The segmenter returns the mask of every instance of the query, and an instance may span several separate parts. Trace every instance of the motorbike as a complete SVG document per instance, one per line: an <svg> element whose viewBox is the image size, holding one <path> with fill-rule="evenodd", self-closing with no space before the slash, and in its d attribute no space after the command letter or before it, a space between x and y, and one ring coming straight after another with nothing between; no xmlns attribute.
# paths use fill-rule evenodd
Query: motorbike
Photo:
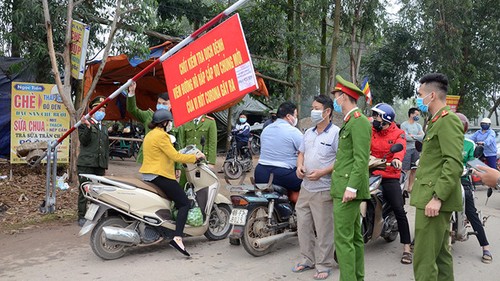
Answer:
<svg viewBox="0 0 500 281"><path fill-rule="evenodd" d="M230 143L230 148L227 153L225 161L223 165L223 170L226 177L230 179L237 179L241 177L244 172L248 172L252 170L253 166L253 162L247 146L242 147L242 154L237 148L237 144L235 136L236 132L232 132L232 134L227 138Z"/></svg>
<svg viewBox="0 0 500 281"><path fill-rule="evenodd" d="M370 156L369 165L370 176L369 181L369 189L371 197L370 199L364 201L360 204L363 240L366 243L379 237L384 238L387 242L391 242L395 240L399 232L395 215L390 206L384 199L382 195L381 184L383 178L379 175L373 175L373 171L378 170L383 170L391 163L387 163L386 157L378 158ZM404 148L401 144L395 144L390 149L390 153L395 153L400 151ZM404 173L401 180L401 188L403 189L406 177Z"/></svg>
<svg viewBox="0 0 500 281"><path fill-rule="evenodd" d="M248 144L250 152L253 154L251 155L260 155L260 145L261 147L260 140L260 133L255 132L251 132L249 140L249 144Z"/></svg>
<svg viewBox="0 0 500 281"><path fill-rule="evenodd" d="M267 184L257 184L242 186L227 186L232 193L240 193L231 196L231 200L233 207L229 221L233 228L229 236L229 240L232 245L238 245L243 244L244 249L252 256L259 257L268 254L274 249L277 242L297 235L297 220L294 206L299 192L289 191L283 187L272 184L273 176L272 174Z"/></svg>
<svg viewBox="0 0 500 281"><path fill-rule="evenodd" d="M118 124L115 123L114 125L108 128L108 133L111 138L109 155L112 157L118 157L122 160L126 158L136 157L140 147L140 143L131 139L142 139L143 133L144 135L144 130L138 126L131 123L127 124L123 129L119 129ZM117 137L114 140L113 137Z"/></svg>
<svg viewBox="0 0 500 281"><path fill-rule="evenodd" d="M462 199L462 211L453 211L450 222L451 226L450 236L452 244L458 241L462 242L467 241L470 235L474 235L478 234L472 229L472 226L467 218L465 211L465 195L464 184L469 184L473 187L472 171L472 167L469 163L462 173L462 177L465 177L468 183L464 183L463 180L461 185ZM478 209L477 212L479 219L482 223L484 227L488 218L483 216L481 210ZM490 187L487 192L487 199L492 195L492 190ZM473 198L475 198L474 193L475 188L472 189Z"/></svg>
<svg viewBox="0 0 500 281"><path fill-rule="evenodd" d="M117 259L123 256L128 248L135 246L144 246L158 243L165 239L171 239L176 226L172 216L173 210L171 202L162 191L153 184L134 178L124 178L112 176L99 176L88 174L82 174L82 176L89 178L89 182L82 183L81 188L86 198L91 202L85 216L87 221L79 232L79 236L85 235L91 231L90 240L90 246L96 255L105 260ZM210 240L218 240L225 239L231 230L229 222L229 217L231 213L231 202L225 197L218 193L220 185L218 178L203 160L202 161L194 164L184 164L187 180L186 189L195 197L193 198L202 211L203 221L202 226L191 226L186 224L184 234L188 236L205 236ZM179 152L186 154L196 154L199 150L194 146L188 146Z"/></svg>

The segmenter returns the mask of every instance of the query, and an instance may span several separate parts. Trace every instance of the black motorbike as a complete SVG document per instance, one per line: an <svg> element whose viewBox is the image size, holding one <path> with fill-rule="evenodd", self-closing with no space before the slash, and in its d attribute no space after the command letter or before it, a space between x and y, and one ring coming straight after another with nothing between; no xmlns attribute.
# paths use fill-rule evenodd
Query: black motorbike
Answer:
<svg viewBox="0 0 500 281"><path fill-rule="evenodd" d="M228 140L231 144L229 149L226 155L226 159L223 165L223 170L227 178L232 179L237 179L241 177L244 172L248 172L252 170L253 166L252 157L248 149L248 146L243 146L240 152L237 147L237 142L235 136L236 132L232 132L232 134L228 138Z"/></svg>
<svg viewBox="0 0 500 281"><path fill-rule="evenodd" d="M366 243L379 237L384 238L387 242L391 242L395 240L399 232L398 231L397 221L394 213L387 201L383 197L381 187L382 176L372 174L372 172L376 170L383 170L391 163L387 163L386 157L380 158L376 158L370 155L369 168L370 174L369 183L370 199L363 201L360 206L362 225L362 231L364 242ZM390 152L391 154L401 151L404 147L400 144L396 144L391 147Z"/></svg>
<svg viewBox="0 0 500 281"><path fill-rule="evenodd" d="M261 148L260 139L260 135L261 131L252 131L250 135L249 142L248 147L249 145L249 149L253 156L254 155L260 155L260 146Z"/></svg>
<svg viewBox="0 0 500 281"><path fill-rule="evenodd" d="M297 198L299 192L290 192L283 187L272 184L273 176L271 176L268 184L254 184L250 186L235 186L228 189L233 193L242 193L231 197L233 208L230 218L230 223L234 226L230 235L230 243L233 245L240 245L240 240L243 245L244 249L250 254L257 257L265 255L272 251L278 241L297 235L297 226L296 213L294 208L295 204L290 198Z"/></svg>
<svg viewBox="0 0 500 281"><path fill-rule="evenodd" d="M125 158L136 158L138 152L140 147L140 143L136 141L133 141L133 139L142 139L144 134L144 129L132 123L125 124L124 128L121 130L116 122L113 126L109 127L108 131L110 138L110 149L109 153L110 157L118 157L122 160Z"/></svg>

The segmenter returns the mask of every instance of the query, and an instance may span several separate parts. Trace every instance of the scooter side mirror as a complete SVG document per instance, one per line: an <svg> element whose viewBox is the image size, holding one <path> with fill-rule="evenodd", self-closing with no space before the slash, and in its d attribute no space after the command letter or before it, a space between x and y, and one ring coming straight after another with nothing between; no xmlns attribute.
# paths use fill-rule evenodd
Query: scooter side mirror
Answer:
<svg viewBox="0 0 500 281"><path fill-rule="evenodd" d="M403 150L403 145L399 143L392 145L390 149L391 154L392 153L396 153L399 152Z"/></svg>

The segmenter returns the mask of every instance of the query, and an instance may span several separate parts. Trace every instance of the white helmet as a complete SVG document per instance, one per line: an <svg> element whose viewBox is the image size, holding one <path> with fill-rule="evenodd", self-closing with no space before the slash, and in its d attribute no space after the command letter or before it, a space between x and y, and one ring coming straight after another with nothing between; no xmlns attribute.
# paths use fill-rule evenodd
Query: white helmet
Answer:
<svg viewBox="0 0 500 281"><path fill-rule="evenodd" d="M483 118L480 123L492 124L491 123L491 122L490 118Z"/></svg>

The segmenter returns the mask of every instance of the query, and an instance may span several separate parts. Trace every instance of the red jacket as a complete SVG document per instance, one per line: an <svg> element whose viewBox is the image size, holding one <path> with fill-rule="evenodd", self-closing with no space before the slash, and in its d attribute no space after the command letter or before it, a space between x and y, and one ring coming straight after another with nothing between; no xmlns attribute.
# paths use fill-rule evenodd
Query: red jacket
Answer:
<svg viewBox="0 0 500 281"><path fill-rule="evenodd" d="M371 149L371 155L375 157L380 158L386 157L387 163L391 163L393 159L398 159L403 161L406 151L406 139L405 132L397 127L393 121L388 128L384 130L378 131L372 128ZM373 172L374 175L380 175L384 178L395 178L399 179L401 175L401 170L396 169L392 166L387 166L386 171L378 170ZM394 154L390 153L390 149L392 145L398 143L403 144L403 150Z"/></svg>

